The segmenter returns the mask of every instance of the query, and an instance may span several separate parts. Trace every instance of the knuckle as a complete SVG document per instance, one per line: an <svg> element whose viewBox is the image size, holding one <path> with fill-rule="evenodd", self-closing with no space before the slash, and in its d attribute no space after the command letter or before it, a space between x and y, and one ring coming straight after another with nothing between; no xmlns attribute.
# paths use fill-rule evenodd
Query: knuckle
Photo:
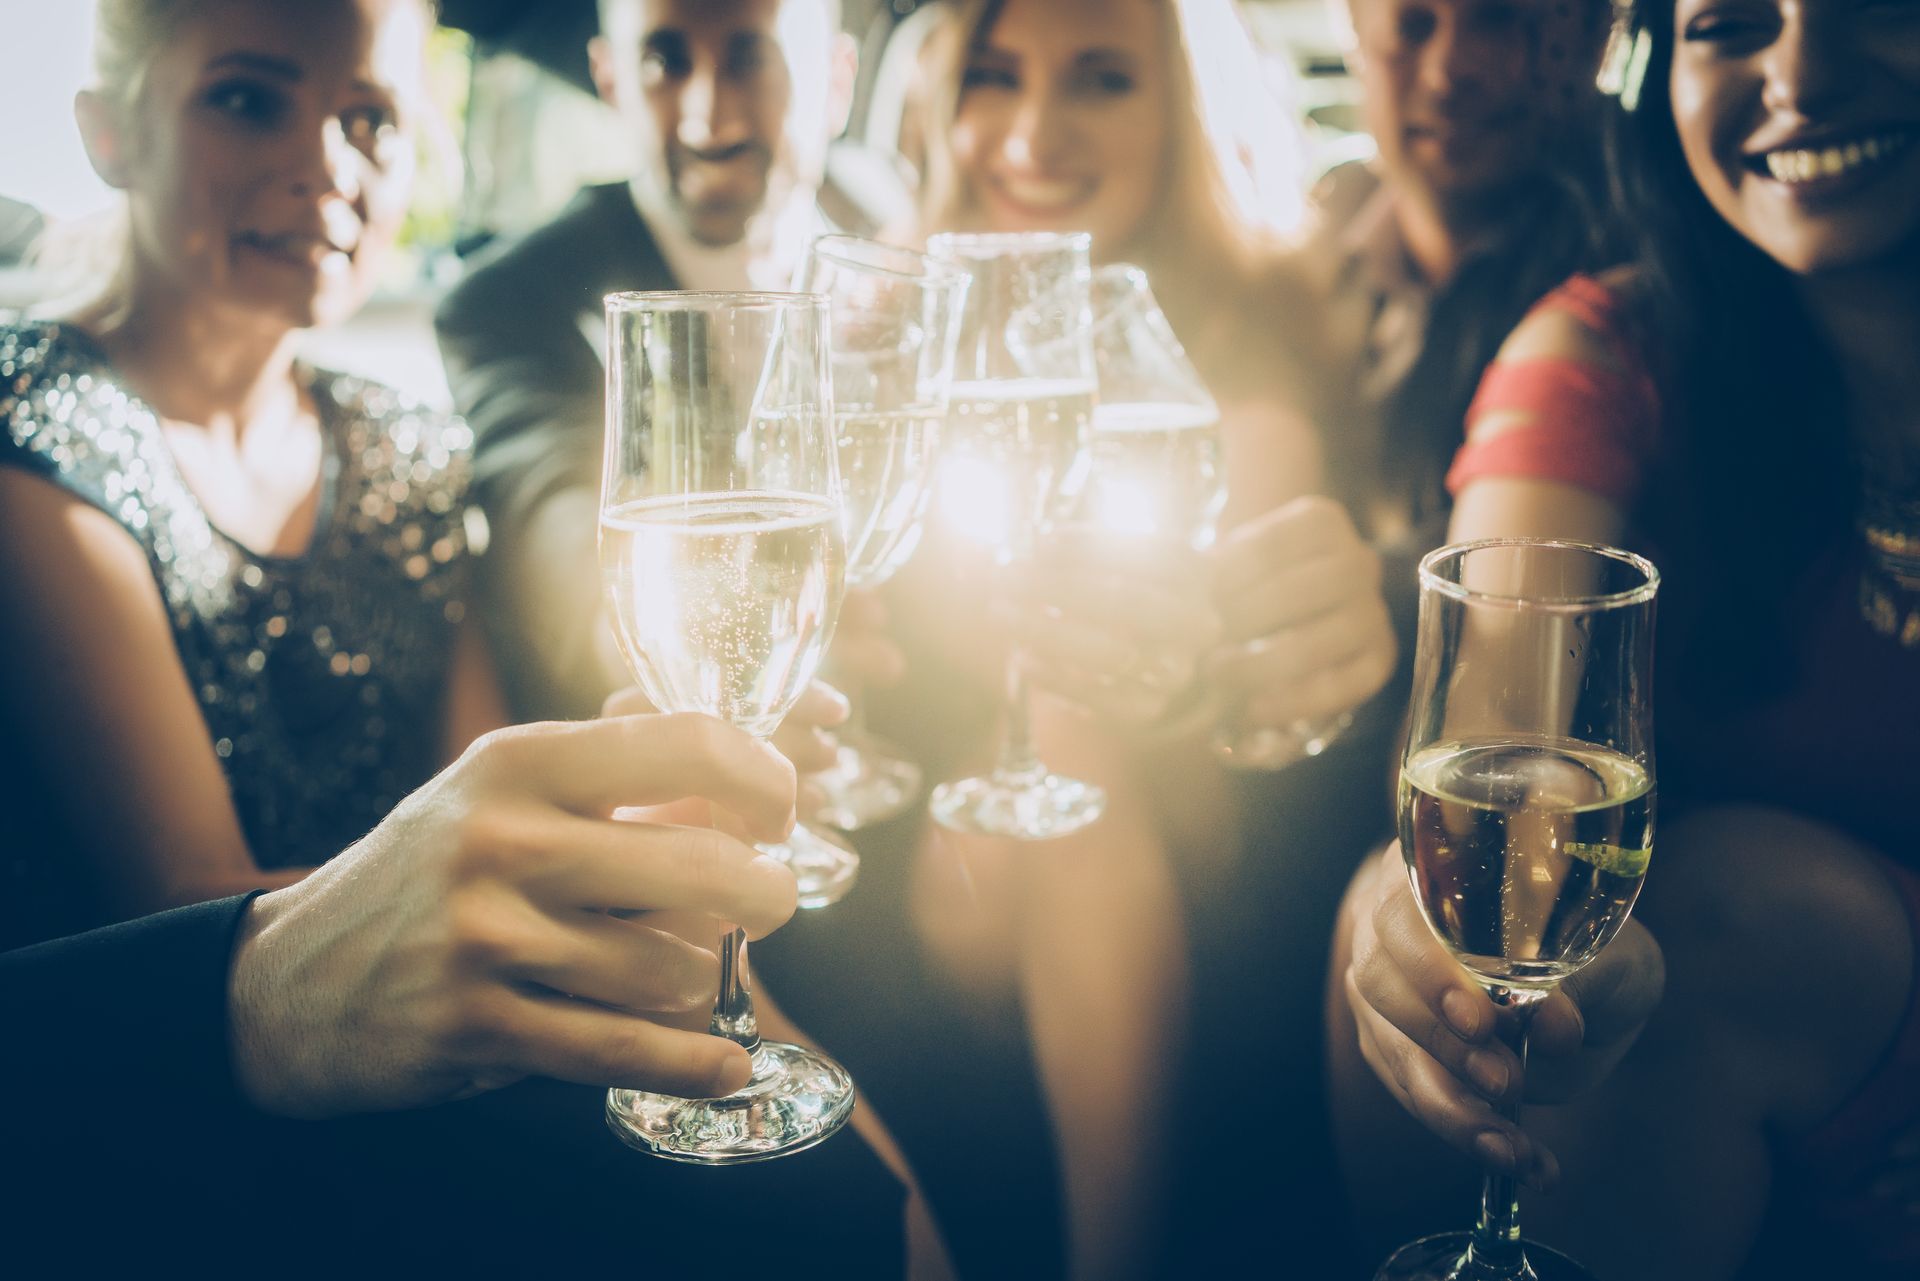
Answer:
<svg viewBox="0 0 1920 1281"><path fill-rule="evenodd" d="M453 962L460 969L471 972L493 972L525 958L528 952L528 940L525 933L490 895L467 891L454 894L448 904L449 947Z"/></svg>

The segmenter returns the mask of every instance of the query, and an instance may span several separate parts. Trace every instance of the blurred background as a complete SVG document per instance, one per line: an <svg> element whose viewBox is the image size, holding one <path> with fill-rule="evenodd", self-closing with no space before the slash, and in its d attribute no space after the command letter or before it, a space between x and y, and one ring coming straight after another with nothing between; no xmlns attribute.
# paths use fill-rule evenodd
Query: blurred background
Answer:
<svg viewBox="0 0 1920 1281"><path fill-rule="evenodd" d="M422 174L401 253L379 297L348 326L311 338L312 355L337 367L364 373L444 405L448 397L429 322L434 301L460 274L462 261L491 240L535 227L556 212L585 183L619 177L625 150L589 82L585 48L594 26L594 0L444 0L431 60L432 86L442 117L424 133ZM82 226L110 205L109 193L88 166L72 122L72 98L86 81L93 5L78 1L0 0L0 29L9 32L8 71L0 77L0 118L9 122L0 167L0 311L25 306L51 287L27 259L34 242ZM861 47L860 79L849 126L830 159L829 185L871 210L904 210L916 182L911 124L913 72L936 6L916 0L843 0L844 25ZM1305 186L1336 164L1371 156L1372 144L1361 131L1332 0L1242 0L1241 11L1265 59L1269 92L1295 110L1306 140ZM1296 209L1299 192L1272 196Z"/></svg>

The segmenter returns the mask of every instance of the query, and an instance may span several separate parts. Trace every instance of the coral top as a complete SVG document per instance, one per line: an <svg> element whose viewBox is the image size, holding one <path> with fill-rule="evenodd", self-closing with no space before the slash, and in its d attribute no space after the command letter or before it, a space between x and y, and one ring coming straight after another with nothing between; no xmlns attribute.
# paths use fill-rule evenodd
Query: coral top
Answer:
<svg viewBox="0 0 1920 1281"><path fill-rule="evenodd" d="M1843 530L1800 582L1782 585L1793 593L1795 627L1782 656L1785 684L1733 708L1699 705L1678 682L1662 683L1660 748L1663 791L1692 803L1781 803L1841 829L1883 851L1887 875L1920 939L1920 848L1912 834L1913 770L1920 757L1920 653L1874 631L1862 618L1859 601L1860 540ZM1613 356L1607 365L1561 357L1499 360L1487 370L1469 413L1466 440L1447 476L1455 495L1478 479L1507 478L1555 481L1604 497L1632 514L1660 460L1661 408L1656 384L1622 299L1596 279L1575 276L1536 305L1535 313L1556 310L1571 316L1600 338ZM1879 1264L1920 1265L1920 1204L1902 1204L1899 1179L1877 1187L1879 1178L1899 1166L1891 1146L1920 1122L1920 949L1906 1015L1877 1069L1830 1119L1781 1151L1786 1185L1804 1188L1817 1226ZM1663 652L1686 646L1689 637L1664 634Z"/></svg>

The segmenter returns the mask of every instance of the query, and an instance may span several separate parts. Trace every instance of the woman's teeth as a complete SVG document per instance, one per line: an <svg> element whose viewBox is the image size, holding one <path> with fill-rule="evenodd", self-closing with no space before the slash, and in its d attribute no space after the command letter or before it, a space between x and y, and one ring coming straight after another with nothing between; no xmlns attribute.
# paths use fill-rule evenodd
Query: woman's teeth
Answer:
<svg viewBox="0 0 1920 1281"><path fill-rule="evenodd" d="M1906 148L1912 140L1911 135L1903 133L1886 133L1817 149L1782 149L1765 153L1764 159L1767 171L1775 180L1789 184L1798 184L1841 175L1888 160Z"/></svg>

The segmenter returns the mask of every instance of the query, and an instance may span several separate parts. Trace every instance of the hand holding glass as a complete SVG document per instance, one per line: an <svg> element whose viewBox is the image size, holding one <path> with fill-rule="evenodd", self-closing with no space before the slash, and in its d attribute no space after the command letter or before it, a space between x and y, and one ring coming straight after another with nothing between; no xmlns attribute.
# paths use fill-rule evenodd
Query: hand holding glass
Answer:
<svg viewBox="0 0 1920 1281"><path fill-rule="evenodd" d="M1618 550L1575 543L1505 540L1444 547L1423 559L1411 729L1398 792L1401 845L1419 908L1436 936L1505 1013L1506 1034L1524 1070L1526 1030L1533 1010L1559 983L1591 961L1626 923L1649 863L1653 831L1651 668L1656 570L1642 558ZM1520 1239L1516 1182L1506 1175L1488 1174L1476 1228L1422 1239L1394 1253L1375 1281L1585 1281L1587 1273L1557 1253ZM1513 1088L1508 1120L1516 1120L1522 1090Z"/></svg>
<svg viewBox="0 0 1920 1281"><path fill-rule="evenodd" d="M600 526L601 569L621 648L647 698L665 712L704 712L764 737L771 734L811 680L831 635L844 590L844 547L833 437L825 299L810 294L611 294L606 301L608 392ZM746 1088L726 1098L696 1101L618 1088L607 1094L607 1122L626 1142L662 1156L701 1164L729 1164L789 1154L817 1143L841 1127L853 1107L853 1082L834 1061L802 1047L759 1040L749 984L744 933L735 928L721 940L720 992L711 1027L749 1050L754 1072Z"/></svg>

